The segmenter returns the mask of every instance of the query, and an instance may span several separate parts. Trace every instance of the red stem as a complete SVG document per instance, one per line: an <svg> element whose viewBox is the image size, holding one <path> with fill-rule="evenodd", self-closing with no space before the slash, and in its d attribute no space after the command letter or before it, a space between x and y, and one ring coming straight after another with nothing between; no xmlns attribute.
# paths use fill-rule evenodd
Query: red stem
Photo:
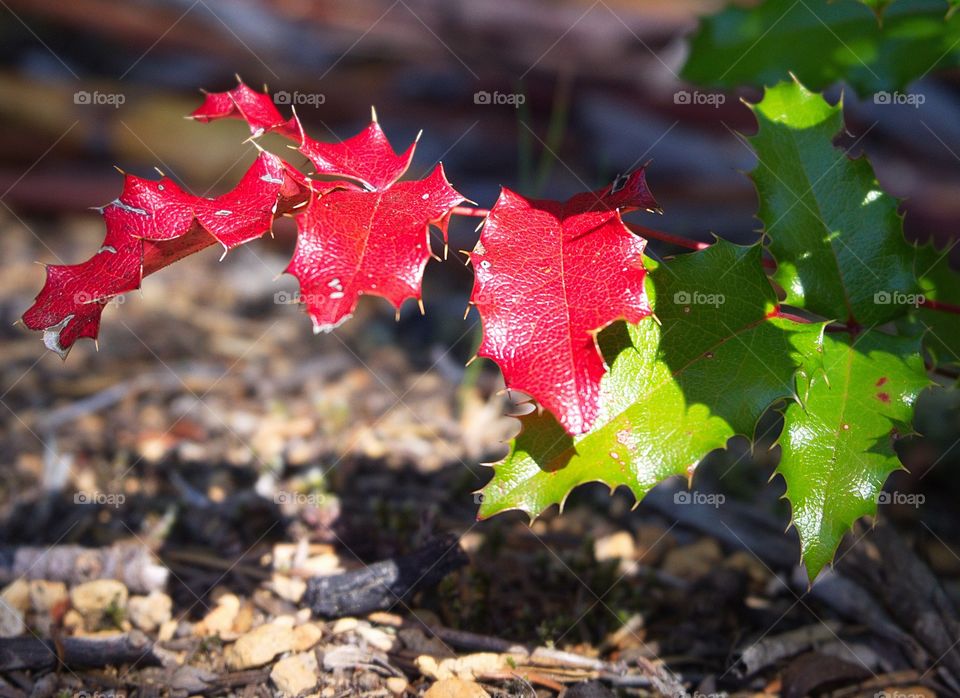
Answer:
<svg viewBox="0 0 960 698"><path fill-rule="evenodd" d="M655 230L638 224L625 222L626 227L632 231L646 238L659 240L692 250L697 251L710 247L710 243L698 242L664 232ZM486 217L491 212L487 209L477 208L467 206L457 206L450 210L452 214L457 215L479 217Z"/></svg>
<svg viewBox="0 0 960 698"><path fill-rule="evenodd" d="M787 319L799 323L809 324L812 320L787 312L785 312L778 306L766 316L770 318L777 317Z"/></svg>
<svg viewBox="0 0 960 698"><path fill-rule="evenodd" d="M706 249L711 243L700 242L691 240L653 229L635 223L625 222L627 228L643 237L650 239L655 239L673 244L677 246L696 251Z"/></svg>
<svg viewBox="0 0 960 698"><path fill-rule="evenodd" d="M933 310L960 315L960 305L939 301L926 299L922 305L926 308Z"/></svg>

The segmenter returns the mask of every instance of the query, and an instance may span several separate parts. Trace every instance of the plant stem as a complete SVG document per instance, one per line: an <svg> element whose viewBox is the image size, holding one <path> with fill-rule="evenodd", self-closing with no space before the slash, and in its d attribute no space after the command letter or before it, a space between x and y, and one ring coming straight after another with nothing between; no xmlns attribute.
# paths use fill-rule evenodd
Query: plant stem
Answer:
<svg viewBox="0 0 960 698"><path fill-rule="evenodd" d="M700 242L691 240L653 229L635 223L623 222L628 229L637 234L649 239L655 239L688 249L696 251L705 249L711 245L711 243Z"/></svg>
<svg viewBox="0 0 960 698"><path fill-rule="evenodd" d="M923 307L933 310L937 310L937 311L960 315L960 305L928 299L923 302Z"/></svg>
<svg viewBox="0 0 960 698"><path fill-rule="evenodd" d="M693 241L685 238L649 228L638 224L625 222L625 226L633 232L649 239L655 239L688 249L696 251L706 249L711 243ZM454 215L477 217L486 217L490 213L489 209L477 208L469 206L456 206L450 211Z"/></svg>

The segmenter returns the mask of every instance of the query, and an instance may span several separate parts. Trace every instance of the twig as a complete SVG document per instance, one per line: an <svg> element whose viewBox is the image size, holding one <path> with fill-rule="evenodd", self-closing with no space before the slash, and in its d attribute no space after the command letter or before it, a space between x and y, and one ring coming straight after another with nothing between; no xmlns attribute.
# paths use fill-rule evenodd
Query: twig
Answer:
<svg viewBox="0 0 960 698"><path fill-rule="evenodd" d="M703 250L711 246L711 243L695 241L634 223L625 221L624 225L633 232L645 238L658 240L695 251Z"/></svg>
<svg viewBox="0 0 960 698"><path fill-rule="evenodd" d="M162 659L156 652L152 643L147 636L137 630L129 633L103 638L82 638L68 637L60 640L59 645L51 639L44 640L32 635L9 638L0 638L0 671L49 669L58 665L98 667L135 662L146 666L163 664Z"/></svg>
<svg viewBox="0 0 960 698"><path fill-rule="evenodd" d="M456 537L450 535L434 539L409 555L372 563L361 569L334 575L309 578L301 603L309 607L318 617L339 617L389 609L399 602L410 598L419 589L435 586L449 573L467 564L468 560Z"/></svg>
<svg viewBox="0 0 960 698"><path fill-rule="evenodd" d="M935 300L927 299L922 304L924 308L935 310L942 312L960 315L960 305Z"/></svg>

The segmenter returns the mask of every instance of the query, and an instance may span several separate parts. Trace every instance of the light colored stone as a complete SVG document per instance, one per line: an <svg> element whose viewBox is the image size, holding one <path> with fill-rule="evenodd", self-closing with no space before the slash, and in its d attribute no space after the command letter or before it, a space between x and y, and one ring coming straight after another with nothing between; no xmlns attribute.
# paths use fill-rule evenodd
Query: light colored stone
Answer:
<svg viewBox="0 0 960 698"><path fill-rule="evenodd" d="M356 633L371 646L384 652L390 651L393 647L396 641L395 637L379 629L371 627L359 626Z"/></svg>
<svg viewBox="0 0 960 698"><path fill-rule="evenodd" d="M1 602L17 610L22 614L28 612L30 603L29 584L23 578L18 578L3 588L0 592L0 602Z"/></svg>
<svg viewBox="0 0 960 698"><path fill-rule="evenodd" d="M270 676L274 684L281 693L286 696L297 696L314 688L318 682L319 668L315 654L310 652L291 655L280 660L273 667Z"/></svg>
<svg viewBox="0 0 960 698"><path fill-rule="evenodd" d="M296 619L294 615L290 614L282 614L274 617L271 622L275 624L281 625L289 628L293 628L296 623Z"/></svg>
<svg viewBox="0 0 960 698"><path fill-rule="evenodd" d="M222 595L217 599L216 606L200 621L194 625L194 633L199 636L223 635L228 633L233 627L241 606L239 598L235 594L227 593Z"/></svg>
<svg viewBox="0 0 960 698"><path fill-rule="evenodd" d="M415 660L416 665L422 674L428 678L440 680L452 678L457 678L470 680L492 674L497 674L511 667L506 655L502 655L495 653L485 652L471 654L460 657L442 659L438 661L437 658L427 655L418 656Z"/></svg>
<svg viewBox="0 0 960 698"><path fill-rule="evenodd" d="M270 587L275 594L281 598L296 604L299 602L306 589L306 581L302 579L274 573L271 579Z"/></svg>
<svg viewBox="0 0 960 698"><path fill-rule="evenodd" d="M333 625L331 632L335 635L346 633L356 629L359 625L358 619L351 617L337 619Z"/></svg>
<svg viewBox="0 0 960 698"><path fill-rule="evenodd" d="M98 579L78 585L71 589L69 594L72 607L91 624L101 617L111 608L125 609L128 601L128 591L125 585L116 580L108 579Z"/></svg>
<svg viewBox="0 0 960 698"><path fill-rule="evenodd" d="M171 619L172 615L172 599L167 595L159 591L155 591L146 596L132 596L129 600L127 610L129 619L133 625L146 632L152 632Z"/></svg>
<svg viewBox="0 0 960 698"><path fill-rule="evenodd" d="M39 580L34 580L29 583L29 603L32 610L37 613L48 614L55 606L64 602L70 597L66 585L62 582Z"/></svg>
<svg viewBox="0 0 960 698"><path fill-rule="evenodd" d="M439 680L429 688L424 695L424 698L489 698L489 694L480 686L473 682L455 678Z"/></svg>
<svg viewBox="0 0 960 698"><path fill-rule="evenodd" d="M239 611L234 620L232 627L233 633L237 636L241 635L249 631L253 626L256 610L254 604L245 600L241 605Z"/></svg>
<svg viewBox="0 0 960 698"><path fill-rule="evenodd" d="M319 642L322 637L322 630L318 624L310 622L294 627L294 645L293 650L297 652L302 652L311 649Z"/></svg>
<svg viewBox="0 0 960 698"><path fill-rule="evenodd" d="M227 666L234 670L242 670L264 665L280 654L291 651L294 645L295 637L292 628L281 625L270 623L258 627L243 635L233 644L226 649L224 655Z"/></svg>
<svg viewBox="0 0 960 698"><path fill-rule="evenodd" d="M401 677L390 677L386 679L386 686L389 691L395 695L402 695L406 690L409 684L405 678Z"/></svg>
<svg viewBox="0 0 960 698"><path fill-rule="evenodd" d="M618 531L610 535L604 536L596 540L594 546L595 559L599 562L615 559L630 560L634 558L636 551L633 537L628 531Z"/></svg>
<svg viewBox="0 0 960 698"><path fill-rule="evenodd" d="M171 619L161 625L158 632L158 641L165 642L174 638L178 625L178 621Z"/></svg>
<svg viewBox="0 0 960 698"><path fill-rule="evenodd" d="M75 609L70 609L64 614L62 623L65 634L81 634L83 627L83 618Z"/></svg>

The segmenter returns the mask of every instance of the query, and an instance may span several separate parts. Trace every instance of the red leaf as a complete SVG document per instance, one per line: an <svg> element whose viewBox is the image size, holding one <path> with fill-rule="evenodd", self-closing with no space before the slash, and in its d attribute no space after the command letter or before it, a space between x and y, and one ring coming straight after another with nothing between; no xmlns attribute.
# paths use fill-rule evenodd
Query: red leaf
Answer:
<svg viewBox="0 0 960 698"><path fill-rule="evenodd" d="M374 119L364 131L340 143L325 143L313 140L301 132L300 152L307 156L316 168L316 174L353 178L364 184L367 189L377 190L389 187L405 173L413 157L416 141L401 155L397 155L390 145L378 122Z"/></svg>
<svg viewBox="0 0 960 698"><path fill-rule="evenodd" d="M422 180L399 182L381 191L336 190L313 199L307 211L298 218L299 230L295 253L286 271L299 279L302 299L306 304L316 332L331 330L350 317L361 294L374 294L384 297L397 308L408 298L420 299L423 271L430 254L429 224L443 225L452 208L465 200L447 181L442 166L438 165L428 177Z"/></svg>
<svg viewBox="0 0 960 698"><path fill-rule="evenodd" d="M647 241L628 232L620 217L620 210L657 209L657 204L648 190L643 168L597 192L578 194L564 203L529 199L504 188L485 222L477 248L470 254L476 275L471 301L480 311L484 336L477 355L493 359L499 366L509 387L526 392L554 414L570 434L588 432L598 415L600 381L607 369L596 343L597 332L619 318L636 323L651 313L644 287L645 270L641 256Z"/></svg>
<svg viewBox="0 0 960 698"><path fill-rule="evenodd" d="M413 158L415 142L401 155L395 153L375 119L363 132L338 144L321 143L306 136L296 115L285 122L268 94L256 92L242 83L228 92L208 94L192 118L205 122L223 118L244 118L255 136L274 130L298 142L321 175L347 179L314 183L275 156L264 153L234 190L214 200L192 196L164 177L159 183L128 176L120 198L104 209L108 237L100 253L81 265L51 265L45 286L23 318L28 327L44 330L46 344L63 355L78 337L96 338L103 306L110 298L139 287L142 277L217 240L228 250L267 232L274 217L310 202L308 209L301 209L296 249L287 271L297 277L316 331L331 329L350 316L361 293L381 295L398 308L406 298L420 298L423 269L430 254L429 225L435 224L445 233L451 210L464 199L448 183L440 165L424 180L398 183Z"/></svg>
<svg viewBox="0 0 960 698"><path fill-rule="evenodd" d="M258 136L268 131L275 131L295 140L299 139L300 131L299 124L295 116L285 121L277 109L271 96L265 92L257 92L240 81L238 86L226 92L216 93L206 93L203 104L190 115L194 119L206 123L210 121L225 118L243 119L247 122L253 135Z"/></svg>
<svg viewBox="0 0 960 698"><path fill-rule="evenodd" d="M306 135L297 116L284 121L269 94L256 92L241 82L235 89L221 93L208 93L203 104L190 116L204 122L224 118L238 118L246 120L254 136L259 136L268 131L275 131L297 142L300 150L316 168L315 174L338 177L346 177L360 182L368 190L384 189L398 180L408 168L414 153L416 141L401 155L395 153L376 119L376 114L366 129L357 135L338 143L327 143L315 140Z"/></svg>
<svg viewBox="0 0 960 698"><path fill-rule="evenodd" d="M168 178L153 182L127 174L121 196L102 210L107 230L102 246L90 260L74 265L48 265L46 282L32 306L23 314L23 322L31 329L44 331L44 344L64 357L77 339L84 337L96 339L103 309L109 300L139 287L144 277L184 257L219 241L227 250L269 232L273 218L306 201L306 192L280 159L270 153L261 153L235 189L214 200L187 194Z"/></svg>

